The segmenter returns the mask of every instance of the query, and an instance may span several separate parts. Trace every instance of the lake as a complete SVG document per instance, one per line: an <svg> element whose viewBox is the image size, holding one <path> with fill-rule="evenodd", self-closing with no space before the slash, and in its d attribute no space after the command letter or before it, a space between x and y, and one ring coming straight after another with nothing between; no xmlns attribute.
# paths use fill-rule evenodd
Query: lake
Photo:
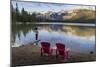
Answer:
<svg viewBox="0 0 100 67"><path fill-rule="evenodd" d="M41 40L38 43L39 47L40 46L40 42L47 41L45 42L50 42L51 46L51 47L55 47L55 44L58 42L65 44L66 47L71 49L72 51L81 52L83 51L84 52L93 50L91 51L95 51L95 30L96 32L95 26L88 26L82 25L84 26L78 25L73 25L57 24L15 24L17 25L12 25L12 33L11 38L12 36L11 41L12 45L11 45L12 47L16 46L16 44L20 46L22 45L26 45L30 43L35 42L36 40L35 36L36 32L35 28L38 28L38 40Z"/></svg>

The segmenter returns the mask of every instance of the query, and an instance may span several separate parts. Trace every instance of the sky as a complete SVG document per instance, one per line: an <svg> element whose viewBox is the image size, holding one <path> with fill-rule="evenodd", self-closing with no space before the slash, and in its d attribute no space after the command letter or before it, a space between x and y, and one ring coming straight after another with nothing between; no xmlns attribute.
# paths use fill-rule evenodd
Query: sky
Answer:
<svg viewBox="0 0 100 67"><path fill-rule="evenodd" d="M16 8L16 2L18 5L18 7L21 12L22 7L23 8L27 11L32 12L39 12L44 13L48 11L51 11L56 12L69 10L74 9L90 9L95 10L95 6L90 6L86 5L88 6L84 5L78 5L66 4L62 4L48 3L35 2L31 2L19 1L13 1L11 2L14 8Z"/></svg>

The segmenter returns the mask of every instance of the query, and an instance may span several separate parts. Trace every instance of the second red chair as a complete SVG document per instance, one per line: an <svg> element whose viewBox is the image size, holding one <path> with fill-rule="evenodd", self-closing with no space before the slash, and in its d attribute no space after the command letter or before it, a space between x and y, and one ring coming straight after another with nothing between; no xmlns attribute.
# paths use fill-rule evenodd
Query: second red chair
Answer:
<svg viewBox="0 0 100 67"><path fill-rule="evenodd" d="M56 47L57 47L56 51L56 55L57 57L62 56L63 56L65 60L68 59L68 52L69 51L65 50L65 45L61 43L56 43Z"/></svg>

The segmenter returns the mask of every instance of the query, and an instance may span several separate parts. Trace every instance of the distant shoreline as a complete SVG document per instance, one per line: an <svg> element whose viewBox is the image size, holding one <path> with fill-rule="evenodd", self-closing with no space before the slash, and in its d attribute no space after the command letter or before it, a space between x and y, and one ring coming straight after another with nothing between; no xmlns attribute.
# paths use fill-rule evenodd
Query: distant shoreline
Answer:
<svg viewBox="0 0 100 67"><path fill-rule="evenodd" d="M95 27L97 25L93 23L60 23L54 22L56 23L52 22L48 23L49 22L41 22L35 23L37 22L34 23L26 22L24 23L28 25L29 23L29 25L31 24L35 24L39 25L37 24L44 25L54 25L52 24L59 25L64 25L77 26L91 26ZM15 23L18 24L25 24L21 22L17 22L19 23Z"/></svg>

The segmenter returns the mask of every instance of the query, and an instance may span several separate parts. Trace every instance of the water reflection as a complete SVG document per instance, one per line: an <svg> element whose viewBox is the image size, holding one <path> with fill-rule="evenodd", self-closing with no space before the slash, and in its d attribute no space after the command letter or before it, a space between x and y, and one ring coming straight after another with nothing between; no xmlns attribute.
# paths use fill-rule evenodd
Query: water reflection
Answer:
<svg viewBox="0 0 100 67"><path fill-rule="evenodd" d="M56 46L55 45L55 43L60 42L65 44L66 45L68 46L66 47L70 47L74 49L77 48L78 50L82 48L79 48L75 45L80 44L78 45L79 47L90 48L94 50L95 48L95 27L85 26L75 26L59 25L55 25L57 24L50 25L52 24L48 25L44 24L45 25L34 24L30 24L26 25L22 24L16 24L18 25L13 25L12 32L12 38L13 46L15 42L16 43L22 45L23 45L36 41L35 38L35 29L37 26L38 30L38 34L39 32L38 36L38 40L40 40L40 42L38 44L39 46L41 41L46 41L50 42L52 47ZM92 45L94 46L89 46ZM68 44L70 45L67 45ZM92 47L94 48L91 48Z"/></svg>

